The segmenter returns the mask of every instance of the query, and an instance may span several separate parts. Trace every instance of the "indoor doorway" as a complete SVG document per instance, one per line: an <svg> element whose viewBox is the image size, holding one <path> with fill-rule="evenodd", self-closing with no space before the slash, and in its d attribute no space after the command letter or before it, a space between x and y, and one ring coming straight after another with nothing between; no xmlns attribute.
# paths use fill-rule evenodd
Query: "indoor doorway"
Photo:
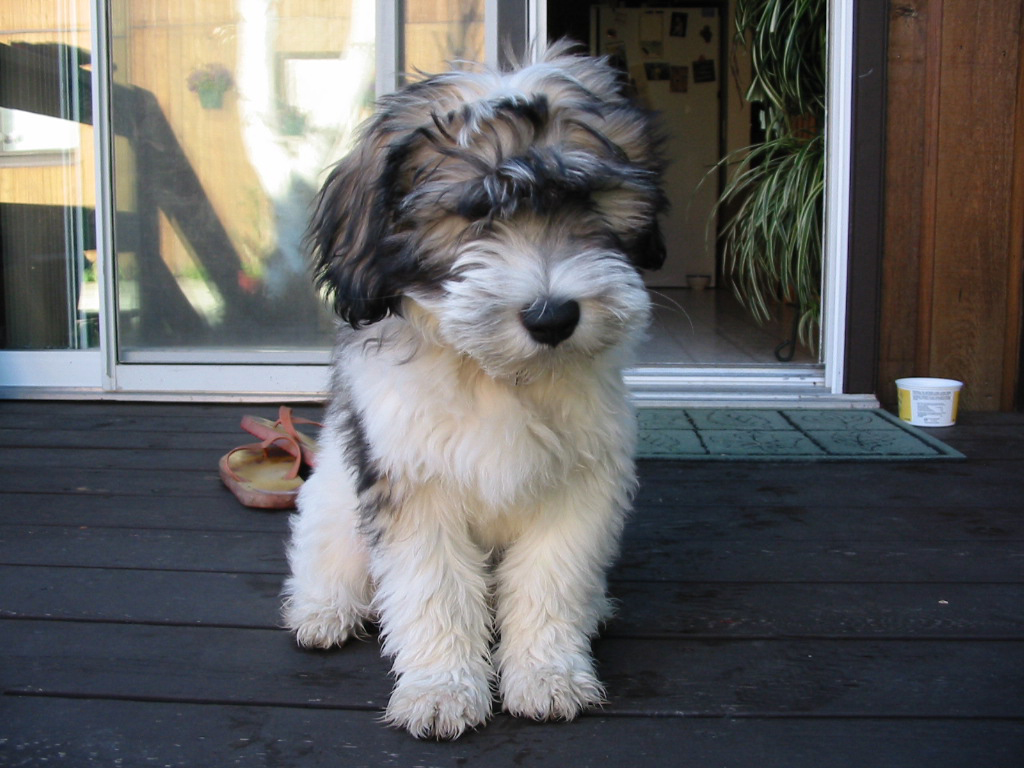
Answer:
<svg viewBox="0 0 1024 768"><path fill-rule="evenodd" d="M736 299L716 236L720 224L714 210L726 176L715 167L722 157L763 138L760 114L744 96L750 81L749 53L735 42L733 11L729 2L677 3L662 8L640 3L593 4L587 0L569 0L548 4L548 34L550 38L569 37L582 42L593 53L609 56L622 70L637 99L660 115L667 159L666 190L672 206L663 223L668 255L663 269L645 276L655 309L650 335L640 354L639 364L712 367L755 366L817 366L818 355L797 339L797 307L783 301L770 305L767 319L759 321Z"/></svg>

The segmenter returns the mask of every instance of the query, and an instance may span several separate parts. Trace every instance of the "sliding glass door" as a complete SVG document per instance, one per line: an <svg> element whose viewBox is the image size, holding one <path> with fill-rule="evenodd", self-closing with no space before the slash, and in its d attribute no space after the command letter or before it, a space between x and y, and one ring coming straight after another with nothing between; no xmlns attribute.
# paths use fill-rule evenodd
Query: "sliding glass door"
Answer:
<svg viewBox="0 0 1024 768"><path fill-rule="evenodd" d="M546 3L542 0L449 0L429 3L391 0L90 0L57 0L51 3L0 3L0 247L4 327L0 355L0 392L188 397L315 395L325 390L334 319L312 289L302 241L311 201L328 168L345 154L377 96L399 86L402 72L437 71L453 58L499 62L508 42L516 51L545 36ZM849 103L850 13L847 4L833 4L826 277L824 368L793 373L793 386L840 393L842 369ZM726 375L647 360L629 375L630 386L642 401L671 400L720 385L756 390L788 383L773 373Z"/></svg>

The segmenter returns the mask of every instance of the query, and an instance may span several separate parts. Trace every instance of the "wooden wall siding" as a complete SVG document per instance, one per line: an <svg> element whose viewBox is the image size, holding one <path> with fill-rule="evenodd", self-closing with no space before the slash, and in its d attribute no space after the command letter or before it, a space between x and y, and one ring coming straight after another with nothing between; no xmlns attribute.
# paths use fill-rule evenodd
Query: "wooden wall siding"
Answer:
<svg viewBox="0 0 1024 768"><path fill-rule="evenodd" d="M1013 405L1020 339L1020 268L1024 219L1017 210L1024 192L1016 159L1024 148L1021 132L1014 127L1020 107L1022 4L1017 0L983 0L969 3L950 0L898 0L890 5L886 210L881 358L878 392L885 403L894 400L893 379L910 374L957 378L965 381L964 408L978 410L1008 409Z"/></svg>
<svg viewBox="0 0 1024 768"><path fill-rule="evenodd" d="M1007 294L1006 329L1003 359L1003 409L1008 410L1015 406L1019 409L1024 409L1024 38L1018 44L1017 83L1017 96L1014 125L1013 185L1010 208L1010 257L1007 264ZM1024 11L1019 25L1024 33Z"/></svg>
<svg viewBox="0 0 1024 768"><path fill-rule="evenodd" d="M877 393L884 403L895 402L894 378L915 372L915 336L919 286L918 259L921 250L924 164L921 142L925 133L925 102L923 89L926 55L927 0L909 1L891 9L887 82L888 96L887 112L885 205L886 219L882 268L882 325Z"/></svg>

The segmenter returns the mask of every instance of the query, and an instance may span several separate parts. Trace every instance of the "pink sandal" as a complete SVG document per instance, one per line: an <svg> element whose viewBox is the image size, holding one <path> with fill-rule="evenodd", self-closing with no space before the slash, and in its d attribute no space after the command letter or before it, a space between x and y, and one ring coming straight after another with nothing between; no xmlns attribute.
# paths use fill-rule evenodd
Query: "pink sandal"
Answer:
<svg viewBox="0 0 1024 768"><path fill-rule="evenodd" d="M312 437L296 429L295 424L304 424L322 427L319 422L292 415L292 409L286 406L280 406L278 420L273 422L263 418L247 415L242 418L241 427L263 441L276 441L283 437L288 439L279 445L284 450L301 459L311 467L316 465L318 445Z"/></svg>
<svg viewBox="0 0 1024 768"><path fill-rule="evenodd" d="M254 508L269 509L290 509L295 507L298 492L304 481L300 474L302 463L301 451L297 443L287 435L278 435L270 438L261 443L238 447L230 451L219 460L219 473L222 481L243 505Z"/></svg>

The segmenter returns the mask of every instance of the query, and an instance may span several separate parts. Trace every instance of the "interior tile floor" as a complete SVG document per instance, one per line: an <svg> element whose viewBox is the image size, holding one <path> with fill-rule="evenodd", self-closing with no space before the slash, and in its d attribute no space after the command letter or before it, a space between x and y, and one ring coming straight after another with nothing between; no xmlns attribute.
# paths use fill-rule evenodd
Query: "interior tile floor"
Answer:
<svg viewBox="0 0 1024 768"><path fill-rule="evenodd" d="M701 365L746 365L781 364L775 354L776 347L792 335L793 311L791 307L782 308L770 322L760 326L727 288L696 290L685 288L650 288L654 313L648 339L641 347L638 360L639 365L664 364ZM797 364L812 364L818 361L803 345L799 344L791 362Z"/></svg>

